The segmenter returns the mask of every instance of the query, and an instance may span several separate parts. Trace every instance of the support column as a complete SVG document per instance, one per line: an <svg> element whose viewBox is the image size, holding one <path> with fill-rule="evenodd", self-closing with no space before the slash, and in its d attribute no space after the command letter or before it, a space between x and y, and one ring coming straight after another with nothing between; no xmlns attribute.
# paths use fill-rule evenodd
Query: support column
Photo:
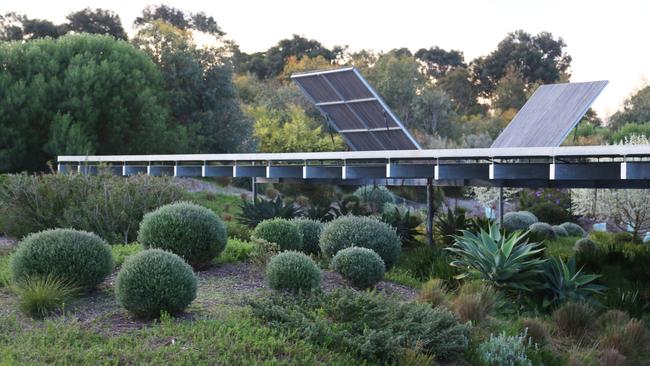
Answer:
<svg viewBox="0 0 650 366"><path fill-rule="evenodd" d="M427 221L426 225L427 229L427 242L430 246L434 246L433 231L433 220L435 207L434 206L433 178L428 178L427 181Z"/></svg>
<svg viewBox="0 0 650 366"><path fill-rule="evenodd" d="M499 224L501 225L503 224L504 208L504 189L502 185L500 188L499 186Z"/></svg>
<svg viewBox="0 0 650 366"><path fill-rule="evenodd" d="M256 181L256 177L251 177L251 187L253 198L253 202L256 202L257 200L257 192Z"/></svg>

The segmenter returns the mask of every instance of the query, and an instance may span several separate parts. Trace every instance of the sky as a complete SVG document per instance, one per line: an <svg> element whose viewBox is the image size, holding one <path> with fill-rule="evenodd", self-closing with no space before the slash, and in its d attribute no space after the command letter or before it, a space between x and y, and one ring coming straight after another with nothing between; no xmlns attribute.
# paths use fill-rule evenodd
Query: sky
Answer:
<svg viewBox="0 0 650 366"><path fill-rule="evenodd" d="M627 97L636 90L646 85L650 79L650 0L562 0L454 0L450 1L382 0L332 0L315 2L290 0L233 0L229 1L167 0L165 4L192 12L202 11L214 17L230 39L235 40L245 52L264 51L282 39L297 34L318 40L326 46L347 45L351 51L366 49L385 51L400 47L407 47L413 51L434 46L463 51L467 61L491 52L509 32L519 29L535 34L541 31L549 31L556 37L562 37L567 45L566 51L572 56L571 81L609 80L608 85L593 106L601 118L606 118L620 108ZM0 13L16 11L34 18L43 18L58 22L63 22L66 14L86 7L111 9L119 14L126 29L132 34L131 24L145 6L160 2L129 0L61 0L57 1L13 0L0 0Z"/></svg>

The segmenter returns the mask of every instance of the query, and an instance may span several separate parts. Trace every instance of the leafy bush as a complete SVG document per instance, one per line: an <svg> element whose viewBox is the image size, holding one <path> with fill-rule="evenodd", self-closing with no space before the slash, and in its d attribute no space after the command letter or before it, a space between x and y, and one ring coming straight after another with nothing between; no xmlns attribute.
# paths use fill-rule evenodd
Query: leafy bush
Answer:
<svg viewBox="0 0 650 366"><path fill-rule="evenodd" d="M396 261L401 249L400 240L394 228L384 223L372 218L367 217L345 216L332 221L326 225L321 234L320 241L320 246L323 253L331 258L340 250L352 246L368 248L376 252L383 260L387 269L390 269Z"/></svg>
<svg viewBox="0 0 650 366"><path fill-rule="evenodd" d="M385 266L383 261L379 255L370 249L357 247L351 247L340 250L332 259L331 267L354 286L361 288L365 288L373 286L383 278L385 270Z"/></svg>
<svg viewBox="0 0 650 366"><path fill-rule="evenodd" d="M254 314L269 323L271 327L281 329L291 333L297 333L314 343L360 356L374 364L399 364L406 351L422 355L435 355L436 360L453 360L461 358L468 343L469 327L459 323L454 315L442 307L434 308L427 304L405 302L376 293L345 290L336 290L329 294L317 294L306 298L298 296L273 296L256 298L251 304Z"/></svg>
<svg viewBox="0 0 650 366"><path fill-rule="evenodd" d="M528 291L537 286L538 276L542 271L543 260L536 257L542 250L539 243L528 243L523 235L518 231L511 233L502 233L497 224L493 224L487 231L482 230L478 235L465 230L461 231L462 236L455 236L455 242L453 246L446 249L456 254L458 258L450 263L464 272L458 278L470 277L479 278L488 282L498 288L502 288Z"/></svg>
<svg viewBox="0 0 650 366"><path fill-rule="evenodd" d="M252 237L265 240L269 242L276 243L279 247L281 251L290 250L297 250L299 251L303 249L303 238L301 232L295 222L280 218L276 218L263 221L254 229Z"/></svg>
<svg viewBox="0 0 650 366"><path fill-rule="evenodd" d="M555 239L556 235L551 225L543 222L533 223L529 228L529 238L534 241L538 241L540 242L546 240L551 240Z"/></svg>
<svg viewBox="0 0 650 366"><path fill-rule="evenodd" d="M321 275L321 271L313 260L305 254L294 251L285 251L271 258L267 266L266 273L267 281L270 287L277 290L304 291L308 291L320 288Z"/></svg>
<svg viewBox="0 0 650 366"><path fill-rule="evenodd" d="M577 271L576 266L575 257L571 257L566 264L562 259L555 257L551 257L544 265L544 287L547 293L545 299L545 305L556 305L568 301L575 301L584 302L590 300L593 295L598 295L603 293L606 288L593 282L601 276L592 274L583 274L581 269Z"/></svg>
<svg viewBox="0 0 650 366"><path fill-rule="evenodd" d="M364 216L368 214L368 206L362 203L361 199L353 194L347 194L342 197L341 201L337 201L338 211L339 209L340 214L344 216L347 215Z"/></svg>
<svg viewBox="0 0 650 366"><path fill-rule="evenodd" d="M250 254L250 259L252 263L261 267L266 267L271 258L278 254L280 250L279 246L275 243L272 243L262 239L253 238L251 242L252 242L253 246L252 250Z"/></svg>
<svg viewBox="0 0 650 366"><path fill-rule="evenodd" d="M559 225L566 230L569 236L584 237L586 236L586 232L577 224L570 222L566 222Z"/></svg>
<svg viewBox="0 0 650 366"><path fill-rule="evenodd" d="M528 348L526 334L514 336L507 336L505 332L498 335L490 335L489 339L479 345L478 349L479 357L485 366L532 366L533 364L528 358L526 354Z"/></svg>
<svg viewBox="0 0 650 366"><path fill-rule="evenodd" d="M121 267L124 262L127 258L136 254L143 250L143 246L136 242L131 244L122 244L112 245L111 248L113 259L114 259L115 267Z"/></svg>
<svg viewBox="0 0 650 366"><path fill-rule="evenodd" d="M157 248L170 251L180 256L196 269L209 265L225 248L227 241L227 235L224 223L214 212L204 207L188 202L180 202L163 206L145 215L140 225L138 240L145 248Z"/></svg>
<svg viewBox="0 0 650 366"><path fill-rule="evenodd" d="M149 249L141 252L132 257L128 258L117 275L115 290L118 303L130 312L139 317L150 318L160 316L162 311L172 314L180 313L196 298L197 280L192 269L182 258L175 254L158 249Z"/></svg>
<svg viewBox="0 0 650 366"><path fill-rule="evenodd" d="M453 244L454 240L453 236L458 235L460 231L468 229L469 225L469 221L464 210L448 208L446 214L439 215L434 222L434 231L436 234L442 241L445 247Z"/></svg>
<svg viewBox="0 0 650 366"><path fill-rule="evenodd" d="M67 281L52 275L43 276L25 277L13 287L14 292L19 296L19 306L24 312L33 317L38 318L42 318L63 306L65 302L74 296L78 289Z"/></svg>
<svg viewBox="0 0 650 366"><path fill-rule="evenodd" d="M56 228L72 228L95 233L110 243L127 243L133 241L137 235L138 225L145 213L163 205L182 199L183 191L170 178L141 176L135 176L126 178L109 175L89 176L74 174L51 174L31 175L21 174L8 176L0 186L0 209L4 214L2 231L14 237L21 238L30 233Z"/></svg>
<svg viewBox="0 0 650 366"><path fill-rule="evenodd" d="M12 256L11 264L12 278L18 284L27 277L46 277L50 275L54 276L77 287L81 290L91 289L103 281L112 271L114 265L110 247L103 239L92 233L70 229L53 229L31 234L20 242L17 249Z"/></svg>
<svg viewBox="0 0 650 366"><path fill-rule="evenodd" d="M275 218L293 219L301 214L301 210L292 204L285 205L281 196L277 196L274 200L270 200L258 199L252 202L245 200L241 200L241 212L239 216L237 216L238 221L252 228L253 228L263 221Z"/></svg>
<svg viewBox="0 0 650 366"><path fill-rule="evenodd" d="M594 312L591 307L584 303L566 302L553 312L553 316L556 325L559 331L566 335L576 338L580 338L588 332L593 324L594 316Z"/></svg>
<svg viewBox="0 0 650 366"><path fill-rule="evenodd" d="M552 228L554 232L556 237L565 237L569 235L565 228L562 228L564 227L557 225L552 226Z"/></svg>
<svg viewBox="0 0 650 366"><path fill-rule="evenodd" d="M298 229L302 237L303 246L302 247L302 251L308 254L320 254L319 238L324 226L322 222L317 221L308 219L294 219L293 222Z"/></svg>
<svg viewBox="0 0 650 366"><path fill-rule="evenodd" d="M548 223L554 225L560 224L566 222L570 220L570 216L566 210L558 205L550 202L544 202L533 205L530 209L530 212L536 216L539 221Z"/></svg>
<svg viewBox="0 0 650 366"><path fill-rule="evenodd" d="M598 248L597 243L587 238L581 238L575 242L574 249L575 252L580 254L585 255L593 254Z"/></svg>
<svg viewBox="0 0 650 366"><path fill-rule="evenodd" d="M226 229L228 236L234 238L242 240L250 240L252 231L251 228L236 221L225 221Z"/></svg>
<svg viewBox="0 0 650 366"><path fill-rule="evenodd" d="M517 212L509 212L504 215L502 227L507 231L512 232L519 230L524 231L528 229L531 225L539 221L535 215L527 211L519 211Z"/></svg>
<svg viewBox="0 0 650 366"><path fill-rule="evenodd" d="M534 343L541 346L548 344L551 340L551 336L549 332L545 326L540 320L533 318L524 318L521 322L521 329L523 333L527 335L529 343Z"/></svg>
<svg viewBox="0 0 650 366"><path fill-rule="evenodd" d="M418 297L418 301L429 304L435 307L445 305L447 304L447 289L442 280L437 278L433 278L421 285Z"/></svg>
<svg viewBox="0 0 650 366"><path fill-rule="evenodd" d="M228 241L224 250L221 254L217 260L218 263L229 263L244 262L249 260L254 249L255 244L250 242L232 238L227 240Z"/></svg>
<svg viewBox="0 0 650 366"><path fill-rule="evenodd" d="M420 216L416 214L412 214L408 208L401 208L391 204L386 204L380 220L394 227L404 246L405 245L414 245L418 243L416 237L419 233L418 228L422 223Z"/></svg>
<svg viewBox="0 0 650 366"><path fill-rule="evenodd" d="M383 186L378 186L368 185L357 188L354 193L361 201L369 207L371 211L379 213L383 211L384 205L388 203L394 203L394 195L389 191L387 187Z"/></svg>
<svg viewBox="0 0 650 366"><path fill-rule="evenodd" d="M492 287L480 282L469 282L461 287L458 294L452 303L452 307L461 320L461 321L466 322L470 321L474 324L479 324L489 316L493 311L497 301L496 293Z"/></svg>

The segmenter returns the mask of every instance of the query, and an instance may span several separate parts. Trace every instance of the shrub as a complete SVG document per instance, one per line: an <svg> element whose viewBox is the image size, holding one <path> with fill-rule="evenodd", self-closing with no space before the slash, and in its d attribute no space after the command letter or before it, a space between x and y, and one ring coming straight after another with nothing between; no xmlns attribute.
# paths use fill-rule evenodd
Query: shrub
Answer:
<svg viewBox="0 0 650 366"><path fill-rule="evenodd" d="M294 251L285 251L271 258L267 266L266 273L267 280L270 287L277 290L281 290L300 291L298 290L308 291L320 288L321 275L321 271L313 260L305 254Z"/></svg>
<svg viewBox="0 0 650 366"><path fill-rule="evenodd" d="M0 230L14 237L21 238L30 233L56 228L72 228L95 233L110 243L127 243L133 241L137 236L138 225L145 213L163 205L179 200L183 195L182 189L169 178L144 176L140 175L126 178L103 174L96 176L87 176L76 174L51 174L31 175L21 174L8 176L4 184L0 184L0 200L3 204L3 226Z"/></svg>
<svg viewBox="0 0 650 366"><path fill-rule="evenodd" d="M324 226L322 222L306 219L294 219L293 223L295 224L299 231L302 236L302 243L303 241L302 251L308 254L313 254L315 255L320 253L319 238Z"/></svg>
<svg viewBox="0 0 650 366"><path fill-rule="evenodd" d="M448 208L446 214L439 215L434 222L434 231L442 241L445 247L453 244L454 240L453 236L459 234L461 230L466 230L469 226L469 221L464 210Z"/></svg>
<svg viewBox="0 0 650 366"><path fill-rule="evenodd" d="M122 244L112 245L111 248L113 259L114 259L115 267L121 267L124 262L127 258L136 254L143 250L143 246L138 243L134 243L130 244Z"/></svg>
<svg viewBox="0 0 650 366"><path fill-rule="evenodd" d="M276 218L263 221L253 231L252 237L265 240L269 242L276 243L279 247L281 251L290 250L303 250L303 238L297 225L292 221L280 218Z"/></svg>
<svg viewBox="0 0 650 366"><path fill-rule="evenodd" d="M567 231L563 227L558 225L555 225L551 227L554 232L556 237L565 237L569 235Z"/></svg>
<svg viewBox="0 0 650 366"><path fill-rule="evenodd" d="M26 277L16 284L13 289L19 298L19 306L24 312L33 317L38 318L42 318L63 306L66 301L73 297L77 290L75 286L66 281L52 275L48 275L43 277L39 276L31 277Z"/></svg>
<svg viewBox="0 0 650 366"><path fill-rule="evenodd" d="M252 252L253 252L255 244L250 242L237 239L229 239L224 250L219 257L217 261L219 263L229 263L244 262L249 260Z"/></svg>
<svg viewBox="0 0 650 366"><path fill-rule="evenodd" d="M635 238L633 234L628 232L622 231L613 234L613 238L616 243L620 243L633 242L635 241Z"/></svg>
<svg viewBox="0 0 650 366"><path fill-rule="evenodd" d="M433 278L421 285L418 297L418 301L432 305L433 307L445 305L447 304L447 291L446 287L441 279Z"/></svg>
<svg viewBox="0 0 650 366"><path fill-rule="evenodd" d="M159 316L162 311L172 314L180 313L196 298L197 280L191 268L182 258L175 254L158 249L147 249L127 259L117 276L115 290L118 303L130 312L139 317L150 318Z"/></svg>
<svg viewBox="0 0 650 366"><path fill-rule="evenodd" d="M586 334L590 329L593 323L594 313L591 307L584 303L566 302L553 312L553 316L556 326L560 332L570 337L579 338Z"/></svg>
<svg viewBox="0 0 650 366"><path fill-rule="evenodd" d="M244 198L241 202L241 213L237 218L239 222L252 228L253 228L263 221L277 218L292 219L300 215L301 210L292 204L284 204L283 199L279 196L272 200L258 199L252 202L251 202Z"/></svg>
<svg viewBox="0 0 650 366"><path fill-rule="evenodd" d="M529 232L530 230L529 236L530 240L536 241L553 240L556 238L555 232L553 231L552 226L546 223L542 222L532 224L529 228Z"/></svg>
<svg viewBox="0 0 650 366"><path fill-rule="evenodd" d="M383 261L379 255L370 249L357 247L350 247L339 251L332 260L331 267L354 286L364 288L373 286L383 278L385 270L385 266Z"/></svg>
<svg viewBox="0 0 650 366"><path fill-rule="evenodd" d="M613 325L606 328L599 338L599 345L608 348L615 349L628 358L632 360L639 360L640 358L647 357L650 350L650 333L645 325L643 321L634 318L621 325Z"/></svg>
<svg viewBox="0 0 650 366"><path fill-rule="evenodd" d="M590 300L591 296L602 294L606 288L593 282L602 276L599 275L582 273L582 269L577 269L576 264L575 257L571 257L566 264L562 259L555 257L551 257L547 262L543 264L544 268L543 277L544 277L545 301L546 306L553 304L557 305L567 301L576 301L585 302Z"/></svg>
<svg viewBox="0 0 650 366"><path fill-rule="evenodd" d="M272 243L262 239L253 238L251 242L252 242L253 246L252 250L250 254L250 259L252 263L261 267L266 267L271 258L278 254L280 251L279 247L276 243Z"/></svg>
<svg viewBox="0 0 650 366"><path fill-rule="evenodd" d="M389 191L387 187L383 186L378 186L369 185L360 187L356 191L355 189L354 195L356 196L374 212L382 212L385 204L390 203L394 203L394 198L393 194Z"/></svg>
<svg viewBox="0 0 650 366"><path fill-rule="evenodd" d="M110 246L98 236L92 233L68 229L53 229L31 234L22 241L12 256L11 264L12 278L17 283L28 277L45 277L51 275L71 284L84 290L93 288L103 281L112 271L114 265Z"/></svg>
<svg viewBox="0 0 650 366"><path fill-rule="evenodd" d="M559 225L566 230L569 236L584 237L586 236L586 232L577 224L570 222L566 222Z"/></svg>
<svg viewBox="0 0 650 366"><path fill-rule="evenodd" d="M630 320L630 316L625 312L617 309L613 309L607 311L598 317L597 324L600 332L603 332L610 328L626 326L624 325Z"/></svg>
<svg viewBox="0 0 650 366"><path fill-rule="evenodd" d="M156 248L167 250L180 256L196 269L209 265L213 259L221 253L227 244L227 235L224 223L214 212L204 207L188 202L179 202L161 207L156 210L145 215L140 225L138 240L145 248Z"/></svg>
<svg viewBox="0 0 650 366"><path fill-rule="evenodd" d="M340 289L328 294L316 294L306 298L299 296L275 296L254 299L251 304L254 315L270 323L273 327L283 329L292 334L301 334L312 342L356 354L374 364L398 364L405 353L411 352L421 355L435 355L436 360L453 360L461 358L468 344L469 326L459 323L456 317L443 307L434 308L427 304L412 302L404 302L379 293L365 292L357 292L346 289Z"/></svg>
<svg viewBox="0 0 650 366"><path fill-rule="evenodd" d="M410 210L404 207L400 208L392 204L387 204L384 208L381 218L382 221L390 225L395 229L403 244L415 245L418 244L416 237L419 233L418 228L422 222L420 216L416 214L412 214Z"/></svg>
<svg viewBox="0 0 650 366"><path fill-rule="evenodd" d="M515 336L507 336L504 332L499 335L490 335L489 339L479 345L478 349L479 357L485 366L500 366L504 365L513 366L532 366L533 364L528 358L526 354L527 350L526 334Z"/></svg>
<svg viewBox="0 0 650 366"><path fill-rule="evenodd" d="M575 242L574 249L575 252L581 254L586 255L593 254L597 249L597 243L587 238L581 238Z"/></svg>
<svg viewBox="0 0 650 366"><path fill-rule="evenodd" d="M395 229L386 224L372 218L367 217L345 216L332 221L326 225L321 234L320 241L320 246L323 253L331 258L340 250L352 246L368 248L376 252L383 260L387 270L391 268L396 261L401 249L400 239L396 233Z"/></svg>
<svg viewBox="0 0 650 366"><path fill-rule="evenodd" d="M470 277L478 278L487 281L495 287L517 290L529 290L538 284L538 276L542 271L542 265L544 261L536 257L543 251L538 243L528 243L519 231L505 234L501 232L497 224L492 224L487 231L482 230L477 234L462 230L462 236L455 236L455 242L453 246L446 249L458 255L456 259L452 261L451 265L464 272L457 278Z"/></svg>
<svg viewBox="0 0 650 366"><path fill-rule="evenodd" d="M519 230L524 231L528 229L531 225L539 221L536 216L531 213L527 211L520 211L516 212L509 212L504 215L502 227L509 232L513 232Z"/></svg>
<svg viewBox="0 0 650 366"><path fill-rule="evenodd" d="M542 346L548 344L551 339L551 335L544 325L540 320L532 318L526 318L521 321L521 326L520 328L524 334L526 334L530 343L534 343Z"/></svg>
<svg viewBox="0 0 650 366"><path fill-rule="evenodd" d="M530 208L530 212L536 216L541 222L546 222L553 225L560 224L569 221L570 217L567 211L563 208L553 203L547 202L542 202L544 203L539 203Z"/></svg>
<svg viewBox="0 0 650 366"><path fill-rule="evenodd" d="M470 321L474 324L479 324L489 316L492 312L496 303L496 295L494 289L490 286L484 283L476 281L467 283L461 287L457 296L453 301L452 306L454 310L461 320L461 321L466 322Z"/></svg>

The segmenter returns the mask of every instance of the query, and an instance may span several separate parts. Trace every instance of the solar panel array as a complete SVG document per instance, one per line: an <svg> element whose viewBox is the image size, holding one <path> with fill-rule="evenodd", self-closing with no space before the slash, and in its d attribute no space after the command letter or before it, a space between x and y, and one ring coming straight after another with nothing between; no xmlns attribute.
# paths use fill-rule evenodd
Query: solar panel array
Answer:
<svg viewBox="0 0 650 366"><path fill-rule="evenodd" d="M331 126L340 133L350 148L357 151L398 150L404 150L421 149L418 144L383 100L362 76L356 68L350 67L337 69L297 74L291 75L292 79L315 105L327 119Z"/></svg>
<svg viewBox="0 0 650 366"><path fill-rule="evenodd" d="M557 147L564 141L572 129L577 125L593 102L607 84L607 80L591 82L571 83L544 85L540 86L490 147L496 148L505 147Z"/></svg>

